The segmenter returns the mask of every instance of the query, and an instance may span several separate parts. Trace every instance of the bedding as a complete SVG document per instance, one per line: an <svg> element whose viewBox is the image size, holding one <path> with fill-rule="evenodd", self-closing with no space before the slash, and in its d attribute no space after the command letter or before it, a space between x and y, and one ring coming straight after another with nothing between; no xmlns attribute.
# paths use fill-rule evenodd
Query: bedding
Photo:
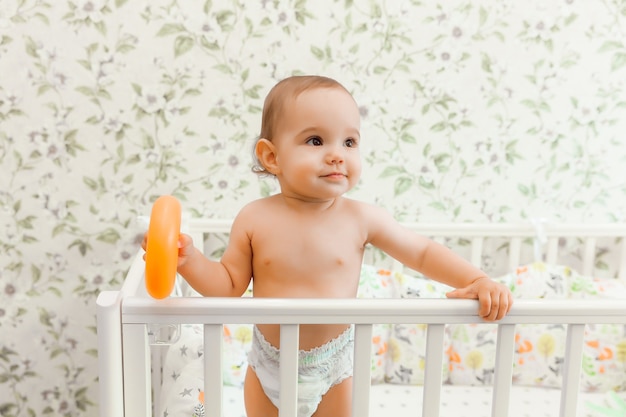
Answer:
<svg viewBox="0 0 626 417"><path fill-rule="evenodd" d="M535 263L520 267L515 271L498 279L510 286L515 298L626 298L626 286L618 281L584 276L565 266L555 266L542 263ZM560 388L567 330L563 325L527 325L516 325L516 347L513 370L513 383L519 385ZM587 325L585 329L585 344L583 350L583 364L581 378L581 390L590 391L626 390L626 326L607 324L603 325ZM496 342L497 330L495 324L462 324L449 326L451 343L449 349L450 378L448 382L457 385L489 385L495 368L495 356L492 350Z"/></svg>
<svg viewBox="0 0 626 417"><path fill-rule="evenodd" d="M424 387L415 385L379 384L371 386L370 397L370 417L416 417L421 416L421 400ZM440 417L491 417L492 388L479 386L465 386L443 385L441 395ZM510 417L554 417L559 415L559 402L560 390L534 387L512 386L510 401ZM626 401L626 393L599 393L585 392L579 395L577 410L577 417L599 417L622 416L619 411L625 411L620 402ZM196 393L187 394L184 388L185 384L182 379L175 388L179 399L172 398L168 406L157 417L205 417L200 406L196 403L196 412L190 410L189 397ZM243 389L239 387L225 386L223 392L223 403L224 417L246 417L243 401Z"/></svg>
<svg viewBox="0 0 626 417"><path fill-rule="evenodd" d="M444 391L451 395L447 403L442 393L442 415L462 416L463 410L472 410L472 417L479 415L480 404L458 408L457 404L484 403L485 415L490 415L490 395L495 365L496 324L460 324L446 326L444 343L445 349L443 368ZM372 338L371 381L373 385L371 410L387 407L385 415L398 407L414 408L409 400L420 401L424 372L426 326L420 324L374 325ZM558 407L566 330L565 326L519 325L516 328L512 403L518 395L520 404L510 407L519 415L537 415L538 408L548 416L559 415L548 406L524 405L522 398L549 401ZM626 298L626 286L617 281L586 277L566 266L538 262L518 267L515 271L495 279L509 286L516 298ZM202 325L182 325L180 339L170 347L164 362L162 392L156 416L192 416L194 407L200 404L203 368ZM608 391L626 391L626 326L610 325L588 325L586 329L580 390L588 395L581 397L601 402ZM358 297L389 298L443 298L450 287L417 275L377 268L371 265L363 265ZM224 397L227 413L236 408L235 397L240 396L247 365L246 354L251 342L252 325L226 325L224 329L224 359L223 380L229 394ZM386 394L395 399L385 399ZM602 414L580 414L584 416Z"/></svg>

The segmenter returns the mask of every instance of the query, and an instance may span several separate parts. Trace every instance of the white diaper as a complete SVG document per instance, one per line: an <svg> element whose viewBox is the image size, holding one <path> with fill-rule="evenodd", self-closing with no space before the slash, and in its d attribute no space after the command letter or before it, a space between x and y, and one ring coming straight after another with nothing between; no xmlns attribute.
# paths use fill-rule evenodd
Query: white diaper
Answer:
<svg viewBox="0 0 626 417"><path fill-rule="evenodd" d="M353 372L354 337L353 326L338 336L338 337L319 347L307 351L299 350L298 371L298 417L310 417L316 410L324 394L333 386L352 376ZM279 407L279 393L280 389L279 376L279 350L267 341L255 325L254 325L252 348L248 355L248 362L255 372L266 395L277 408Z"/></svg>

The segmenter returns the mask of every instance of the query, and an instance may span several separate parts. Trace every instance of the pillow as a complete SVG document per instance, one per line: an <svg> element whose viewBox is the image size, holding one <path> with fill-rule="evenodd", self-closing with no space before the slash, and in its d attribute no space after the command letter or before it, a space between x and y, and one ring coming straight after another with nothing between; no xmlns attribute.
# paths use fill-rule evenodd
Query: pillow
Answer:
<svg viewBox="0 0 626 417"><path fill-rule="evenodd" d="M515 271L504 277L494 278L498 281L508 283L514 298L527 298L531 299L544 298L556 298L560 299L569 297L568 289L570 278L573 273L569 267L565 266L546 264L542 262L536 262L531 264L520 266Z"/></svg>
<svg viewBox="0 0 626 417"><path fill-rule="evenodd" d="M204 363L202 357L197 357L186 362L183 367L176 370L176 377L169 380L168 384L163 384L156 412L156 417L179 416L192 416L194 407L198 405L201 399L201 393L204 387L203 376ZM164 378L168 376L164 373Z"/></svg>
<svg viewBox="0 0 626 417"><path fill-rule="evenodd" d="M587 325L585 329L585 343L583 347L581 382L581 389L585 391L626 391L626 380L625 376L626 360L626 330L624 326L611 324Z"/></svg>
<svg viewBox="0 0 626 417"><path fill-rule="evenodd" d="M204 363L201 357L188 362L182 370L179 378L173 383L168 391L162 391L159 403L155 405L155 417L205 417L203 383ZM241 387L225 387L222 391L222 406L225 411L225 415L232 416L245 416L245 411L243 397L243 391Z"/></svg>
<svg viewBox="0 0 626 417"><path fill-rule="evenodd" d="M357 297L362 298L397 298L397 293L393 273L389 270L377 268L372 265L363 264L361 268Z"/></svg>
<svg viewBox="0 0 626 417"><path fill-rule="evenodd" d="M247 356L252 344L252 340L253 326L249 324L229 324L224 326L224 341L222 350L223 362L223 373L222 371L224 385L233 386L243 386L246 372L248 365Z"/></svg>
<svg viewBox="0 0 626 417"><path fill-rule="evenodd" d="M456 324L448 326L450 344L447 350L449 375L447 381L454 385L492 385L495 368L495 348L497 332L496 324L473 324Z"/></svg>
<svg viewBox="0 0 626 417"><path fill-rule="evenodd" d="M203 334L202 325L194 324L182 324L180 327L180 336L178 340L170 346L166 353L162 372L163 378L161 390L164 392L169 391L171 386L177 381L186 365L202 356L203 346Z"/></svg>
<svg viewBox="0 0 626 417"><path fill-rule="evenodd" d="M519 266L513 273L495 280L502 282L507 282L515 298L626 298L626 285L617 280L603 280L582 276L568 267L541 263ZM513 372L513 383L519 385L538 386L556 388L561 388L567 327L563 325L524 324L516 326ZM581 377L581 389L586 391L626 390L626 382L623 377L626 360L626 335L621 325L587 325L585 332L585 344L583 348L583 365ZM495 324L462 324L450 326L451 345L449 350L450 382L454 384L480 385L490 384L495 365L495 347L497 328Z"/></svg>
<svg viewBox="0 0 626 417"><path fill-rule="evenodd" d="M389 350L385 377L385 381L390 384L413 385L423 385L425 373L425 355L427 324L397 324L393 326L389 346ZM442 366L442 377L444 381L449 378L448 367L448 356L444 354ZM447 331L444 335L444 350L449 345L448 336Z"/></svg>
<svg viewBox="0 0 626 417"><path fill-rule="evenodd" d="M519 385L540 386L555 388L561 388L567 327L563 325L529 325L517 325L516 338L516 348L513 373L513 382ZM587 392L605 392L611 390L619 391L626 390L626 379L624 379L624 366L626 362L626 336L623 332L623 326L610 324L586 325L585 330L582 361L581 384L581 390Z"/></svg>
<svg viewBox="0 0 626 417"><path fill-rule="evenodd" d="M181 335L178 341L171 345L167 352L163 369L163 377L162 390L166 391L180 376L187 365L197 359L201 361L204 351L203 328L202 324L183 324L181 328ZM225 385L232 386L242 386L247 368L247 353L251 345L252 325L224 324L223 369L222 377Z"/></svg>
<svg viewBox="0 0 626 417"><path fill-rule="evenodd" d="M579 298L598 298L621 299L626 299L626 284L618 279L609 279L597 278L575 274L572 278L570 286L570 297L578 299Z"/></svg>
<svg viewBox="0 0 626 417"><path fill-rule="evenodd" d="M495 359L497 335L497 325L489 323L474 324L450 324L450 346L448 353L450 383L457 385L492 385L495 369ZM560 365L563 359L563 348L564 338L560 333L555 336L543 325L517 325L516 330L516 349L513 373L513 382L524 385L535 385L560 387ZM526 298L566 298L568 281L573 272L568 267L548 265L540 262L520 266L509 274L492 279L508 285L515 299Z"/></svg>
<svg viewBox="0 0 626 417"><path fill-rule="evenodd" d="M512 375L513 383L517 385L536 386L555 388L561 388L566 328L562 325L528 324L516 325L514 359ZM497 324L459 324L450 326L451 345L449 351L450 374L449 383L456 385L492 385L495 371L496 342L497 338Z"/></svg>
<svg viewBox="0 0 626 417"><path fill-rule="evenodd" d="M555 325L537 324L516 325L515 344L515 351L513 369L513 383L519 385L561 388L564 365L564 356L567 326L559 324Z"/></svg>
<svg viewBox="0 0 626 417"><path fill-rule="evenodd" d="M359 298L392 298L396 297L396 290L392 274L389 270L379 269L371 265L363 264L361 270L360 279L357 296ZM371 382L374 384L385 382L385 372L391 327L389 324L373 324L372 335L371 370Z"/></svg>
<svg viewBox="0 0 626 417"><path fill-rule="evenodd" d="M399 272L394 272L393 277L395 281L395 286L398 288L397 293L399 298L446 298L446 293L454 289L454 288L431 279L427 278L420 274L411 275Z"/></svg>
<svg viewBox="0 0 626 417"><path fill-rule="evenodd" d="M385 375L385 381L393 384L422 385L424 381L425 355L427 324L397 324L392 326L389 344L389 351ZM400 298L445 298L445 293L453 288L421 276L414 276L395 271L392 275L395 281L395 287ZM447 356L444 355L442 369L444 381L448 378L448 369ZM444 339L444 350L448 344Z"/></svg>
<svg viewBox="0 0 626 417"><path fill-rule="evenodd" d="M586 325L585 330L585 343L583 347L583 352L581 380L581 389L588 391L626 391L626 380L624 376L626 364L626 327L614 324L600 324L598 325ZM571 287L572 298L617 299L626 299L626 284L616 279L608 279L594 278L587 276L577 275L573 281Z"/></svg>

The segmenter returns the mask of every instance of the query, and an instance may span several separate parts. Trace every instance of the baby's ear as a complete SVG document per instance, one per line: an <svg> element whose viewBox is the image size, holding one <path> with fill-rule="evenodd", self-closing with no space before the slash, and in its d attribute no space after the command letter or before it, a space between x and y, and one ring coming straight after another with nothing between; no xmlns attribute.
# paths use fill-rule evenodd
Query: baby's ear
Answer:
<svg viewBox="0 0 626 417"><path fill-rule="evenodd" d="M263 167L271 174L276 175L279 173L279 169L278 164L275 145L269 140L264 138L260 138L257 142L255 148L255 154L257 158Z"/></svg>

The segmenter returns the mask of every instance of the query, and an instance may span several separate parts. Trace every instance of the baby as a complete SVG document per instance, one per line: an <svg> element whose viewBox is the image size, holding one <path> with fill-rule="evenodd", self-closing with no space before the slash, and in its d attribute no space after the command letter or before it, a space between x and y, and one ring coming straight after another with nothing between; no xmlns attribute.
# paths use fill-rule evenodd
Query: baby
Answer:
<svg viewBox="0 0 626 417"><path fill-rule="evenodd" d="M449 298L479 299L479 316L488 321L499 320L509 311L513 302L511 294L506 287L493 281L484 273L445 247L404 228L385 209L344 197L357 183L361 174L360 145L361 141L359 109L351 94L335 80L318 76L295 76L283 80L273 87L264 103L260 136L254 149L257 160L256 172L276 177L281 193L251 202L240 211L233 223L228 246L219 262L211 261L195 248L189 236L182 234L179 240L178 272L203 296L240 297L254 279L253 297L316 298L352 298L356 296L364 250L367 244L377 247L409 267L457 289L447 294ZM351 416L353 328L350 324L300 325L299 356L298 417ZM278 372L280 335L279 325L260 324L254 327L252 348L244 386L245 403L248 417L278 416L279 392Z"/></svg>

